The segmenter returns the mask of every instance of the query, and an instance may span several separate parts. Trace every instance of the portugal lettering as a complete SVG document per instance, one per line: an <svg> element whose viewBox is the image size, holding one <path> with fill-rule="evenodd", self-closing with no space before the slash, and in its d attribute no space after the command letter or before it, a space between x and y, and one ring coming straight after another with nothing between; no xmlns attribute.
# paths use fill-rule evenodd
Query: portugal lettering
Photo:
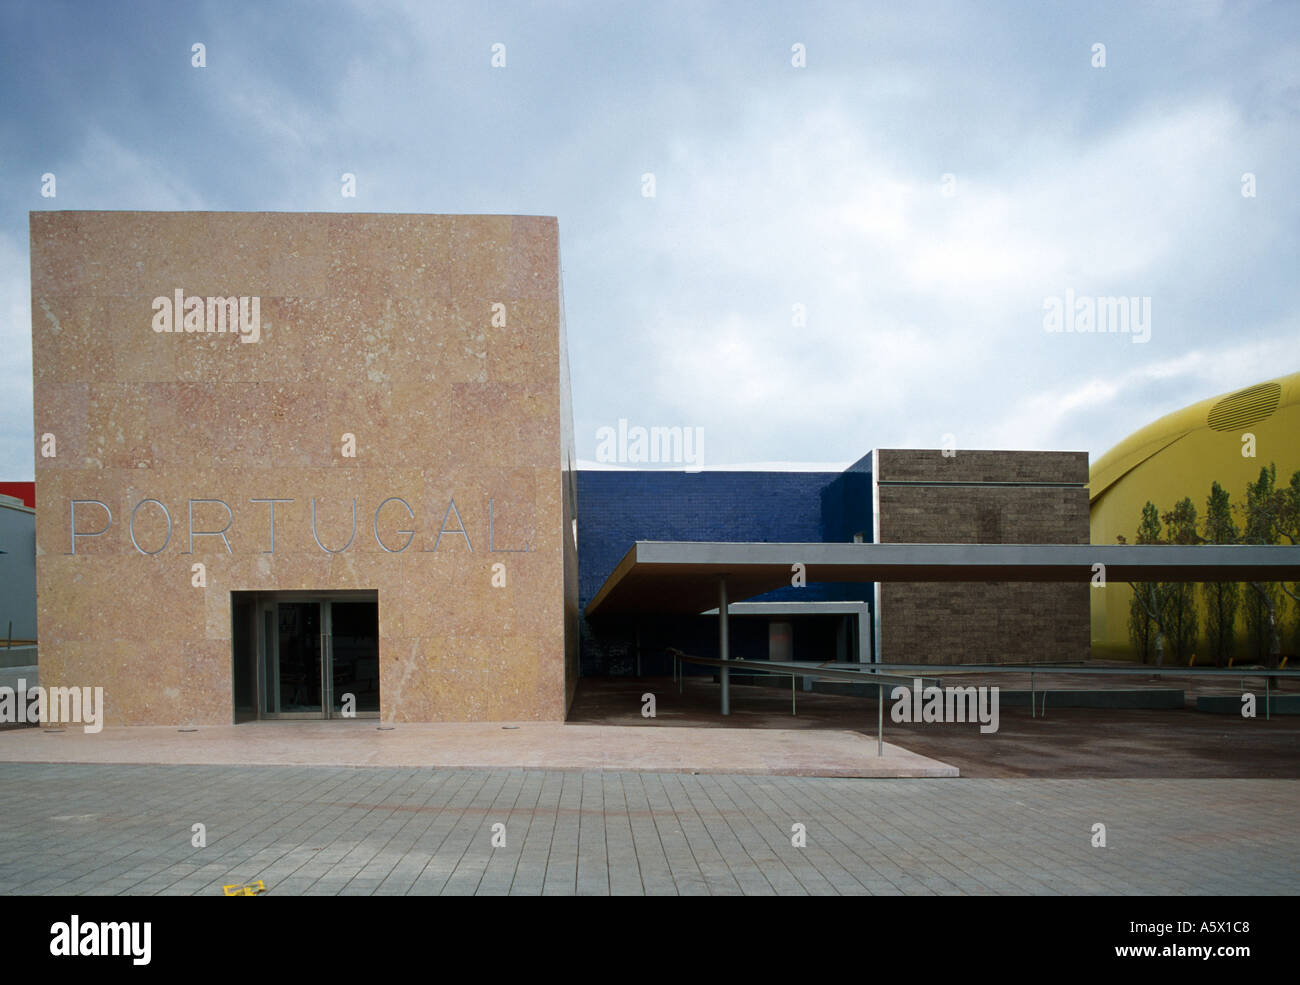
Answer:
<svg viewBox="0 0 1300 985"><path fill-rule="evenodd" d="M501 513L493 498L488 498L484 517L462 509L452 496L444 508L421 522L411 504L400 496L387 496L363 514L358 500L337 498L296 501L291 498L250 498L238 517L232 504L220 498L193 498L171 506L156 497L141 498L125 515L130 545L140 554L154 556L170 548L173 553L192 554L204 548L236 554L231 538L246 525L257 531L257 548L242 553L274 554L285 548L284 527L302 530L305 523L290 524L294 509L301 510L311 537L304 544L289 545L289 550L310 549L310 543L327 555L341 554L356 547L359 530L366 526L377 547L385 553L400 554L411 548L419 552L434 553L452 548L472 554L485 548L487 553L525 553L534 549L528 540L503 546L499 532ZM117 520L110 504L94 498L69 500L69 553L74 555L92 539L111 535ZM174 537L178 525L184 533Z"/></svg>

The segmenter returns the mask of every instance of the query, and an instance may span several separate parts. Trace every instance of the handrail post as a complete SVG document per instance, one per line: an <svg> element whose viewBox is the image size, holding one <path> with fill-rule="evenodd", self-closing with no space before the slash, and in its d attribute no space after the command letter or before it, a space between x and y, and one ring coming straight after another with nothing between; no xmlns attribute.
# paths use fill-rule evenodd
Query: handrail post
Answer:
<svg viewBox="0 0 1300 985"><path fill-rule="evenodd" d="M729 660L728 620L728 609L726 576L722 575L719 579L719 629L720 659L725 662ZM726 716L730 715L729 668L724 664L720 669L721 697L721 715Z"/></svg>
<svg viewBox="0 0 1300 985"><path fill-rule="evenodd" d="M877 757L883 756L883 709L882 688L880 683L877 683L878 724L878 742Z"/></svg>

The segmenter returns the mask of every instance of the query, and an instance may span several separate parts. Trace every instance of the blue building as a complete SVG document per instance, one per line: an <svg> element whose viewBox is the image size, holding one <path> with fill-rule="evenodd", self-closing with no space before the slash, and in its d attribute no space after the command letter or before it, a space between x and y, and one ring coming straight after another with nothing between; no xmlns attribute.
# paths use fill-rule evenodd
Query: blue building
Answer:
<svg viewBox="0 0 1300 985"><path fill-rule="evenodd" d="M750 542L872 542L873 536L871 460L869 455L844 472L668 471L579 471L578 480L579 607L582 612L635 541ZM728 606L732 619L730 654L733 658L858 661L870 660L872 584L809 583L806 587L788 587ZM672 667L665 648L674 647L699 656L718 656L717 616L655 614L582 618L580 629L581 675L668 675Z"/></svg>

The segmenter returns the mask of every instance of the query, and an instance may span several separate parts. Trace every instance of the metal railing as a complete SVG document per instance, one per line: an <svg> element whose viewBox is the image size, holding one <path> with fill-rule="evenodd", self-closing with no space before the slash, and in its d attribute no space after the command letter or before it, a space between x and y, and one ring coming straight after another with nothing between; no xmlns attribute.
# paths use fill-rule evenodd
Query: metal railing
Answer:
<svg viewBox="0 0 1300 985"><path fill-rule="evenodd" d="M878 743L877 756L883 755L883 703L881 689L884 685L910 686L915 678L887 674L875 669L881 665L856 665L864 669L857 670L821 665L810 666L793 663L736 659L725 660L695 656L674 648L667 648L674 661L674 679L679 683L679 694L682 693L684 675L682 665L686 662L732 670L751 671L791 677L792 701L792 714L797 714L796 694L796 678L801 677L813 679L842 680L871 683L876 684L876 697L878 706L877 737Z"/></svg>
<svg viewBox="0 0 1300 985"><path fill-rule="evenodd" d="M787 662L708 658L689 654L675 648L666 648L673 660L674 680L679 684L679 694L683 692L685 663L781 676L791 676L792 715L797 715L796 678L875 684L877 707L877 756L883 755L883 697L881 689L887 685L910 687L918 677L928 686L938 684L938 676L920 677L921 674L951 676L966 674L1029 673L1031 717L1039 717L1035 679L1038 674L1057 675L1079 674L1159 677L1162 673L1198 677L1224 676L1244 679L1263 677L1266 685L1265 718L1271 721L1271 685L1273 677L1300 678L1300 669L1242 667L1238 668L1116 667L1091 667L1074 664L859 664L850 666L825 664L815 665ZM1045 717L1047 690L1043 691L1041 715Z"/></svg>

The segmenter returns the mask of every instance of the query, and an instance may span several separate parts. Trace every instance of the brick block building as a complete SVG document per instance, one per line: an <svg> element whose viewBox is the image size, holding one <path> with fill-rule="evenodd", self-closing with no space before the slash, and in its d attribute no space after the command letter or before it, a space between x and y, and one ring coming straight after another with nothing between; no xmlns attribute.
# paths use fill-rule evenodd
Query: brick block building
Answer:
<svg viewBox="0 0 1300 985"><path fill-rule="evenodd" d="M1024 544L1088 544L1088 458L1085 452L961 451L947 458L938 450L881 449L876 452L872 471L875 494L875 543ZM999 663L1087 659L1089 652L1089 585L1049 583L893 583L877 585L877 629L883 661L910 663Z"/></svg>

